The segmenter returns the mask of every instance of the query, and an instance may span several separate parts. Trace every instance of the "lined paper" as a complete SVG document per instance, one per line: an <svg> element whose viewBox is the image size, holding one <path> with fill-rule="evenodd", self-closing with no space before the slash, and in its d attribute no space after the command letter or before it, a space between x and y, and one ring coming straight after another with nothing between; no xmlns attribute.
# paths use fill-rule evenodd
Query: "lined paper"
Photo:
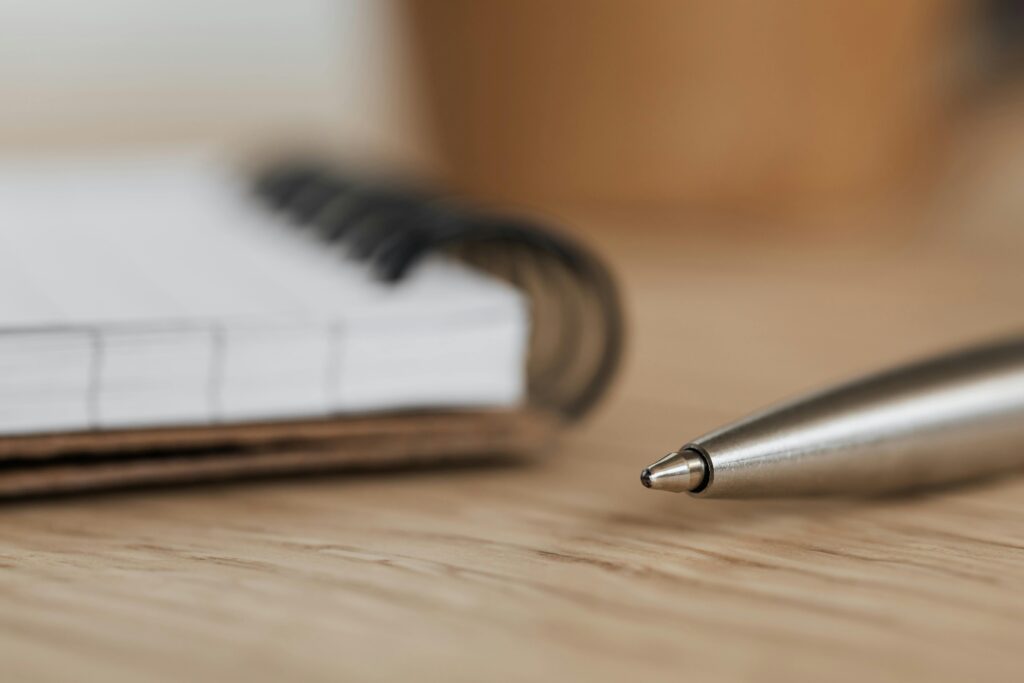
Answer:
<svg viewBox="0 0 1024 683"><path fill-rule="evenodd" d="M274 419L422 407L509 405L522 400L527 324L526 304L515 289L444 258L431 258L395 287L380 283L364 268L260 207L249 197L244 180L227 166L201 154L12 164L0 168L0 433Z"/></svg>

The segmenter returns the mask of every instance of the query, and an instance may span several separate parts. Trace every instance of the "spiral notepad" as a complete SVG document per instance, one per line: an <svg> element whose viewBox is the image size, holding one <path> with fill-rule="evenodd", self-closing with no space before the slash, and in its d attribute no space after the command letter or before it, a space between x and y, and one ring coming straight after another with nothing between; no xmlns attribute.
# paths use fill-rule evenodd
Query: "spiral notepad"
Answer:
<svg viewBox="0 0 1024 683"><path fill-rule="evenodd" d="M394 457L485 449L480 439L456 439L438 416L488 414L476 434L490 433L492 446L519 449L526 445L512 436L528 414L571 419L583 414L603 392L615 368L621 344L621 324L613 284L600 262L574 242L524 221L488 214L407 189L350 179L317 166L277 165L252 184L245 175L202 157L157 158L22 164L0 171L0 492L55 488L58 471L71 489L78 482L194 478L217 472L299 469L360 458L338 443L358 444L364 454L382 448ZM280 445L320 439L335 444L333 452L285 459ZM395 424L418 425L411 435L447 434L434 440L394 439ZM277 447L278 456L241 458L233 451L255 452L261 445ZM185 460L172 453L183 445Z"/></svg>

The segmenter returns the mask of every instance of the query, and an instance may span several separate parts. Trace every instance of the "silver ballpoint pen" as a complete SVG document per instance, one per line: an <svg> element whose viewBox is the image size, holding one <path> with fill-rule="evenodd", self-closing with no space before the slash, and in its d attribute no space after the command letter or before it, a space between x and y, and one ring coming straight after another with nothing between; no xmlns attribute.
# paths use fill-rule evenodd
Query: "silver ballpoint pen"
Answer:
<svg viewBox="0 0 1024 683"><path fill-rule="evenodd" d="M694 439L643 470L641 480L646 487L701 496L733 498L831 494L874 494L952 484L1024 467L1024 337L992 343L894 369L771 408Z"/></svg>

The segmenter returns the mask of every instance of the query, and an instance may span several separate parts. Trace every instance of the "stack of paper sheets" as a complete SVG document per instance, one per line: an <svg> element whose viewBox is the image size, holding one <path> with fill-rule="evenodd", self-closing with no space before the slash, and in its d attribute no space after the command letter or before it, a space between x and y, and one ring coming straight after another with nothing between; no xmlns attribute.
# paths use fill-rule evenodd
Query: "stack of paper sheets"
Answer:
<svg viewBox="0 0 1024 683"><path fill-rule="evenodd" d="M365 268L254 202L241 179L219 164L195 157L18 164L0 170L0 434L289 418L398 409L512 405L522 400L528 321L525 300L514 288L439 256L425 262L397 286L380 283Z"/></svg>

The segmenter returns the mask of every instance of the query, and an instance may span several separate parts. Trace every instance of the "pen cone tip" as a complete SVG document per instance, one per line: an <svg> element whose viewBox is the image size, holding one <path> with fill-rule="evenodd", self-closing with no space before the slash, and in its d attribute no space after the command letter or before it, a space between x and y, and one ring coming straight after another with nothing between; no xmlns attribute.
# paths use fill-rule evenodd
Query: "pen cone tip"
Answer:
<svg viewBox="0 0 1024 683"><path fill-rule="evenodd" d="M641 472L640 478L641 482L646 488L676 492L689 492L699 489L704 481L706 467L703 457L693 450L684 450L670 453Z"/></svg>

